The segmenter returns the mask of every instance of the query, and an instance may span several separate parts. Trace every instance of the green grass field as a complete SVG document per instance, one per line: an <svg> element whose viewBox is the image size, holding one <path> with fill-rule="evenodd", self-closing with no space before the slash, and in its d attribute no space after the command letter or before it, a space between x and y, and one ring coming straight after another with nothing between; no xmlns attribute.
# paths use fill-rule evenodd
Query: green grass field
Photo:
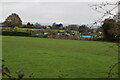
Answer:
<svg viewBox="0 0 120 80"><path fill-rule="evenodd" d="M64 77L65 78L102 78L107 77L107 73L109 69L109 66L113 65L114 63L118 61L118 59L117 46L112 47L114 48L108 47L116 43L101 42L93 41L83 41L77 40L49 39L41 38L25 37L5 36L2 37L2 41L3 47L2 45L3 60L4 58L6 62L5 63L11 70L12 71L12 75L16 76L15 72L20 69L21 69L24 71L26 79L27 78L29 74L34 73L34 77L39 78L57 78L60 76Z"/></svg>

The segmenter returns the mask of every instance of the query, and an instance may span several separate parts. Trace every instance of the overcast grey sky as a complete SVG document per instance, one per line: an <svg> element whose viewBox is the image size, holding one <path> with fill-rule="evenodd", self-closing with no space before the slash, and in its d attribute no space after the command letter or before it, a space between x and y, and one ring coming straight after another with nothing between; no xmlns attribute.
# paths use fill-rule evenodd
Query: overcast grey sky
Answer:
<svg viewBox="0 0 120 80"><path fill-rule="evenodd" d="M12 1L14 2L6 2L8 1L0 3L0 7L2 7L2 9L0 9L0 10L2 13L0 16L0 22L3 22L7 16L11 14L12 13L17 13L19 15L23 22L31 22L48 23L54 23L52 22L67 24L88 24L94 22L94 20L95 20L101 17L104 14L101 14L92 10L88 5L89 4L95 4L97 3L89 2L38 2L40 1L36 2L38 0L36 0L33 2L17 2L14 0ZM110 8L112 8L111 6Z"/></svg>

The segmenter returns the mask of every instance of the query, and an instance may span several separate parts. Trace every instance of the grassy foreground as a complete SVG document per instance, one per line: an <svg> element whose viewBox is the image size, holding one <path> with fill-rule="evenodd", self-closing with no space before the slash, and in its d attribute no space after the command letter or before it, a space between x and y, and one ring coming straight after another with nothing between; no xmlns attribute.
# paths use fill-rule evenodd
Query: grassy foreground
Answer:
<svg viewBox="0 0 120 80"><path fill-rule="evenodd" d="M41 38L23 37L7 36L3 36L2 38L2 42L3 46L2 45L3 60L4 58L6 60L5 64L11 69L12 73L12 75L16 76L15 72L20 69L21 69L24 71L26 79L27 78L29 74L34 73L34 76L37 78L57 78L60 76L64 77L65 78L102 78L106 77L110 66L116 62L117 62L118 57L117 50L116 52L117 48L116 45L113 50L111 47L108 47L114 44L114 43L103 42L91 41L70 40L50 39Z"/></svg>

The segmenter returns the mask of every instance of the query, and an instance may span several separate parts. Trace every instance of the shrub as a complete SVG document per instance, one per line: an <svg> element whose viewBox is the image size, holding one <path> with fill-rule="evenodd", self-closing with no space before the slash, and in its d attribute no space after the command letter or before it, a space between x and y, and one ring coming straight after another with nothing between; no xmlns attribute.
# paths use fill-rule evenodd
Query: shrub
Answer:
<svg viewBox="0 0 120 80"><path fill-rule="evenodd" d="M31 34L26 32L14 32L6 31L2 31L2 35L13 36L31 36Z"/></svg>

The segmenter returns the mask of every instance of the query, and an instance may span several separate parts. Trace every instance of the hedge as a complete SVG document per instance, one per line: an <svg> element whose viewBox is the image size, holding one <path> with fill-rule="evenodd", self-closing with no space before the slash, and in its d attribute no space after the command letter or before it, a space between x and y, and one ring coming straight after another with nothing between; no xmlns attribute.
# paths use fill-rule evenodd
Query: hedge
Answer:
<svg viewBox="0 0 120 80"><path fill-rule="evenodd" d="M2 31L2 35L11 36L31 36L31 34L26 32L14 32L6 31Z"/></svg>

